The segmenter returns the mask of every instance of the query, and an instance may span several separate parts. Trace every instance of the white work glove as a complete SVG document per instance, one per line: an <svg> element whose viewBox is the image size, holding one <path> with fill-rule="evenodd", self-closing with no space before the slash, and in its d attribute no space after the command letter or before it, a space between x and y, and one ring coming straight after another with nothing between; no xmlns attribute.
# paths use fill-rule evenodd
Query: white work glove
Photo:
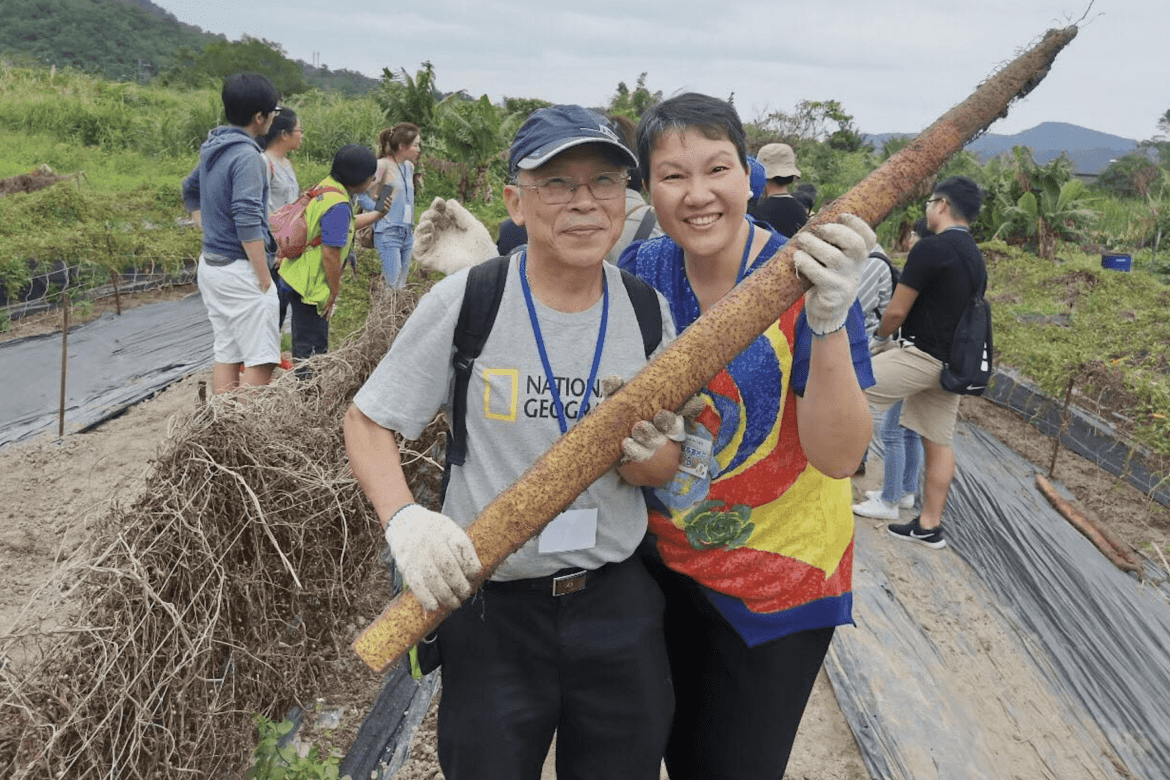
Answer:
<svg viewBox="0 0 1170 780"><path fill-rule="evenodd" d="M875 335L871 339L869 343L869 351L871 356L875 356L894 348L897 344L896 340L892 337L880 338Z"/></svg>
<svg viewBox="0 0 1170 780"><path fill-rule="evenodd" d="M808 233L802 231L794 237L798 247L794 257L794 264L799 273L812 282L812 287L805 293L805 311L811 329L818 336L828 335L844 327L849 310L856 298L861 270L871 249L876 245L876 235L864 221L852 214L842 214L836 222L818 226Z"/></svg>
<svg viewBox="0 0 1170 780"><path fill-rule="evenodd" d="M686 437L686 422L695 418L704 409L704 402L700 394L690 397L675 413L669 410L661 410L655 414L653 420L642 420L635 424L631 432L631 436L623 440L622 447L623 452L622 463L647 461L668 439L677 442L683 442ZM611 375L600 379L600 396L599 405L618 391L624 384L624 379L616 375Z"/></svg>
<svg viewBox="0 0 1170 780"><path fill-rule="evenodd" d="M454 521L444 515L428 510L417 504L407 504L396 512L387 524L385 534L399 572L424 609L429 612L439 609L440 604L454 609L473 592L469 578L478 574L482 567L470 538Z"/></svg>
<svg viewBox="0 0 1170 780"><path fill-rule="evenodd" d="M455 199L446 200L436 197L431 206L421 215L414 237L413 256L424 270L450 274L496 256L498 252L487 228Z"/></svg>

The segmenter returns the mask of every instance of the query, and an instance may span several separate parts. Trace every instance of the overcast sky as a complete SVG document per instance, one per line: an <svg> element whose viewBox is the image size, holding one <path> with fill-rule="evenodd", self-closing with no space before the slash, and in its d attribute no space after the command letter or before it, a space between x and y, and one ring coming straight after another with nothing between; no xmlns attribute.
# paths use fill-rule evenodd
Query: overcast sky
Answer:
<svg viewBox="0 0 1170 780"><path fill-rule="evenodd" d="M640 73L647 72L647 87L668 96L687 89L733 99L745 122L774 110L791 111L800 100L838 100L863 133L919 132L962 99L999 66L1036 41L1048 29L1083 19L1078 37L1060 54L1046 80L989 131L1009 135L1048 121L1066 122L1138 141L1155 135L1157 119L1170 108L1170 0L1095 0L1089 9L1089 0L982 0L978 2L910 0L851 0L792 2L587 0L569 5L542 0L430 0L361 4L298 0L153 0L181 20L237 41L244 34L281 43L288 56L334 69L346 68L379 78L383 67L414 73L425 59L434 63L438 89L500 99L506 95L604 107L622 80L632 88Z"/></svg>

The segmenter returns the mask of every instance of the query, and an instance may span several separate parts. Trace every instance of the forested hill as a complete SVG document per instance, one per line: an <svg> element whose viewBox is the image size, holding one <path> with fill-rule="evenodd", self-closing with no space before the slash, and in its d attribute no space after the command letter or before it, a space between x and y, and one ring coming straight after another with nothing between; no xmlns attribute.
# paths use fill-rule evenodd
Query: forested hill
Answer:
<svg viewBox="0 0 1170 780"><path fill-rule="evenodd" d="M256 70L270 76L285 95L311 87L348 94L366 93L378 86L378 80L347 70L332 70L285 58L276 44L228 42L224 35L208 33L196 26L182 22L150 0L4 0L0 18L0 55L15 61L26 57L44 65L68 66L116 80L142 80L165 75L167 83L197 83L204 77L216 79L236 70ZM210 44L215 45L201 56Z"/></svg>
<svg viewBox="0 0 1170 780"><path fill-rule="evenodd" d="M200 28L179 22L175 17L147 0L4 0L4 12L0 16L0 53L7 55L26 55L45 65L68 66L87 71L97 71L110 79L131 80L157 75L173 63L176 52L186 49L198 52L209 42L223 37L203 32Z"/></svg>

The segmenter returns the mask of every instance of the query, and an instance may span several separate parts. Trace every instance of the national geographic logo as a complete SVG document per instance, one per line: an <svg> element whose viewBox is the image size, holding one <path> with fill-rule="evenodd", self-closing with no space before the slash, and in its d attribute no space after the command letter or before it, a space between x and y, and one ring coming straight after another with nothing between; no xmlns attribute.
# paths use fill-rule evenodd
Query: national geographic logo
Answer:
<svg viewBox="0 0 1170 780"><path fill-rule="evenodd" d="M519 415L527 419L557 419L556 408L547 378L543 375L527 375L522 379L517 369L497 369L485 368L483 373L484 383L484 415L486 419L515 423ZM578 410L585 393L587 379L580 377L555 377L556 387L564 407L566 418L571 421L577 419ZM586 412L595 405L600 391L599 382L595 382Z"/></svg>

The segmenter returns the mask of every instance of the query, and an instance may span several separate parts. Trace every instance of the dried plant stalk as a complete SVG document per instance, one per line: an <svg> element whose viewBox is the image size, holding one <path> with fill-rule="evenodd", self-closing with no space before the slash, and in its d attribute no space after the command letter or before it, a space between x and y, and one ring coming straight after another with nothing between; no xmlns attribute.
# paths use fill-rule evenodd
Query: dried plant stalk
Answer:
<svg viewBox="0 0 1170 780"><path fill-rule="evenodd" d="M663 408L676 409L797 301L805 289L792 264L794 245L790 244L690 326L687 331L606 404L596 409L561 439L515 483L485 508L468 530L484 568L481 579L486 579L504 559L537 533L619 458L621 441L633 424ZM810 225L833 221L842 213L853 213L876 226L924 180L936 173L949 158L1006 112L1011 102L1030 93L1046 75L1057 54L1078 34L1076 25L1048 32L1038 44L1011 62L840 199L821 211ZM427 613L409 592L396 599L354 642L354 649L368 666L383 672L442 621L448 611Z"/></svg>

